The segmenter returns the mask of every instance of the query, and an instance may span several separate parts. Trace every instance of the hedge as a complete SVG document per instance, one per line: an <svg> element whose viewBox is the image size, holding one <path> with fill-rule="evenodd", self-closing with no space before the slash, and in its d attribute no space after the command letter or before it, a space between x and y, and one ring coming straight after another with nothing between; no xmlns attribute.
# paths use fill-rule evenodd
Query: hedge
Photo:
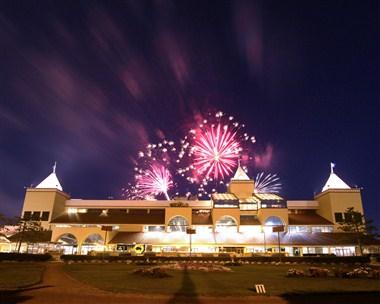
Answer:
<svg viewBox="0 0 380 304"><path fill-rule="evenodd" d="M30 261L41 262L48 261L52 259L52 256L49 254L38 254L18 253L0 253L0 261Z"/></svg>
<svg viewBox="0 0 380 304"><path fill-rule="evenodd" d="M281 262L300 263L343 263L348 264L357 263L364 264L369 263L370 260L368 256L349 256L345 257L325 256L290 257L286 256L281 257L277 256L263 256L241 257L231 258L233 257L221 255L223 256L195 256L191 257L191 262L192 261L222 262L230 262L232 261L240 263L251 262L269 263L281 261ZM108 255L100 256L76 255L62 255L60 260L67 261L105 261L109 262L128 261L136 263L140 263L148 260L151 262L156 261L167 262L171 261L176 262L185 261L189 261L190 257L186 256L156 256L152 254L144 256L106 256Z"/></svg>

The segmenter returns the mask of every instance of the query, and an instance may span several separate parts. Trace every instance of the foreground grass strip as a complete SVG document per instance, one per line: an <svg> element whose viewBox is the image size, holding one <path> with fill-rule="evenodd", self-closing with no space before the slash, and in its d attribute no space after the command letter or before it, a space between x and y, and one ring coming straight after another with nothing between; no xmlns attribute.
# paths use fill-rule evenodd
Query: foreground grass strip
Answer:
<svg viewBox="0 0 380 304"><path fill-rule="evenodd" d="M41 263L13 262L2 262L0 265L0 289L11 289L24 287L33 285L39 283L42 277L44 267Z"/></svg>
<svg viewBox="0 0 380 304"><path fill-rule="evenodd" d="M248 265L232 267L233 272L229 273L194 271L167 271L172 276L168 278L156 278L144 277L132 274L132 271L139 266L134 265L118 264L72 264L64 266L66 271L76 279L103 290L126 293L153 294L164 294L169 295L179 293L186 295L231 296L243 296L256 295L252 290L255 283L264 284L269 295L278 295L292 293L348 292L359 291L380 291L380 280L362 279L343 279L330 277L326 278L286 278L286 272L290 267L286 265ZM304 265L297 267L306 271L309 267Z"/></svg>

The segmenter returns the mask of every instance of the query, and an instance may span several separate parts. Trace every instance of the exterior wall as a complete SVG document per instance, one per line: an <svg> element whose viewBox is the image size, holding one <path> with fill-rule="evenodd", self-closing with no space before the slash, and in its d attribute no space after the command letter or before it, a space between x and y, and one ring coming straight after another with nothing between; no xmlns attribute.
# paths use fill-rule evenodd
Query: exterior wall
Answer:
<svg viewBox="0 0 380 304"><path fill-rule="evenodd" d="M236 221L239 228L240 224L240 210L237 208L214 208L212 211L212 217L214 230L215 230L216 224L216 223L221 217L226 216L230 216L234 218L235 218Z"/></svg>
<svg viewBox="0 0 380 304"><path fill-rule="evenodd" d="M231 180L228 187L228 193L232 193L233 194L240 199L245 199L251 197L254 191L254 181L252 180L247 181Z"/></svg>
<svg viewBox="0 0 380 304"><path fill-rule="evenodd" d="M354 207L354 210L359 212L363 214L363 209L360 190L358 189L344 189L338 190L330 189L319 194L314 197L319 203L319 208L317 211L318 214L330 221L334 223L334 228L336 229L340 226L335 220L334 212L344 213L348 207Z"/></svg>
<svg viewBox="0 0 380 304"><path fill-rule="evenodd" d="M288 209L286 208L263 208L258 211L258 218L260 222L263 226L268 217L272 216L276 216L280 218L287 227L288 223Z"/></svg>
<svg viewBox="0 0 380 304"><path fill-rule="evenodd" d="M50 212L48 221L41 221L41 226L45 229L49 229L51 220L60 214L65 211L65 202L70 198L69 195L56 189L46 189L28 188L26 191L21 217L23 217L25 211L46 211Z"/></svg>
<svg viewBox="0 0 380 304"><path fill-rule="evenodd" d="M183 216L188 222L190 226L192 222L192 208L188 207L168 207L170 208L165 208L165 225L167 226L169 221L174 217L177 216Z"/></svg>

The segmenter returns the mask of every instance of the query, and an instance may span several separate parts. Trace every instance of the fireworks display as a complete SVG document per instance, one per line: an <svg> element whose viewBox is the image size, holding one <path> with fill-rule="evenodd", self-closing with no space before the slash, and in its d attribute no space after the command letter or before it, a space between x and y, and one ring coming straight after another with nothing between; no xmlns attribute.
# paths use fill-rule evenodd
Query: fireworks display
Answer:
<svg viewBox="0 0 380 304"><path fill-rule="evenodd" d="M140 174L136 175L136 190L140 196L146 197L155 196L160 194L164 194L166 199L171 200L168 194L168 190L173 186L172 178L170 173L164 166L155 164L150 166L150 168L145 170Z"/></svg>
<svg viewBox="0 0 380 304"><path fill-rule="evenodd" d="M226 116L222 111L205 115L197 115L195 121L186 135L179 141L163 139L159 142L148 144L145 149L138 152L138 156L135 160L135 182L123 189L123 197L127 199L156 199L163 195L168 201L172 197L196 196L200 198L209 198L213 192L225 192L227 183L235 172L239 161L244 170L254 165L252 147L255 142L255 138L244 131L245 125L238 122L231 116ZM277 175L259 173L256 178L257 193L267 192L278 193L281 188Z"/></svg>
<svg viewBox="0 0 380 304"><path fill-rule="evenodd" d="M255 179L255 193L278 193L281 189L282 185L279 178L276 173L275 175L270 173L265 175L264 172L259 172L261 173L258 173Z"/></svg>
<svg viewBox="0 0 380 304"><path fill-rule="evenodd" d="M207 179L211 176L215 179L223 178L233 172L233 169L236 165L241 150L239 142L235 139L236 133L230 131L227 125L222 126L219 122L216 126L212 126L206 131L196 136L193 152L195 169L199 174L204 175Z"/></svg>

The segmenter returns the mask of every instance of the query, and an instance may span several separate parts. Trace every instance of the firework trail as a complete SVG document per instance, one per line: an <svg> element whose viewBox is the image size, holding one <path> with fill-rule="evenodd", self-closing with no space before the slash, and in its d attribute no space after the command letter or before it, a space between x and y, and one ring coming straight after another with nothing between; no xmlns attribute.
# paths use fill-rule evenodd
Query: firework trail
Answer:
<svg viewBox="0 0 380 304"><path fill-rule="evenodd" d="M268 174L264 175L264 172L261 172L257 174L255 181L255 193L279 193L281 189L282 185L279 178L276 174Z"/></svg>
<svg viewBox="0 0 380 304"><path fill-rule="evenodd" d="M136 189L139 194L144 197L148 197L153 195L155 196L160 194L164 194L166 199L170 200L168 193L168 190L173 187L173 183L171 175L169 171L162 165L155 164L150 166L150 168L145 170L140 174L136 176Z"/></svg>

